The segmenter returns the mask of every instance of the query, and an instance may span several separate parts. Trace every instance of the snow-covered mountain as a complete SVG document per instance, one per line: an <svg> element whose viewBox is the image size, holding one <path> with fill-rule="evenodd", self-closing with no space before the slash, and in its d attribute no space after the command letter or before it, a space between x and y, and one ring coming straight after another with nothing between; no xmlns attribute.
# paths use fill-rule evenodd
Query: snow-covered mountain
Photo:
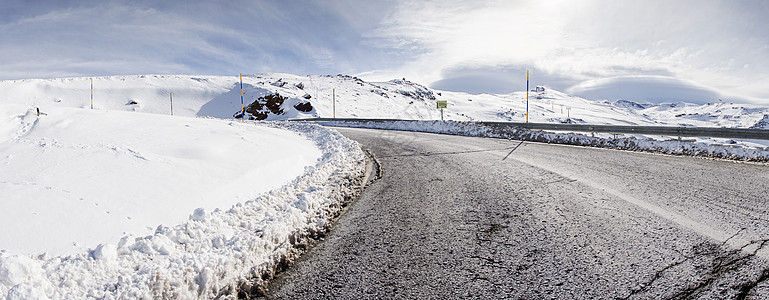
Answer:
<svg viewBox="0 0 769 300"><path fill-rule="evenodd" d="M460 93L435 90L404 79L385 82L366 82L358 78L344 75L328 76L302 76L287 74L272 73L243 76L243 104L247 109L246 118L269 120L320 117L362 118L440 119L441 113L436 107L436 100L448 100L448 108L444 111L445 119L462 121L471 120L524 122L526 118L526 90L502 95ZM583 99L544 87L538 87L529 92L529 122L600 124L766 128L769 108L755 105L720 102L700 104L680 102L658 104L640 103L619 99L612 101ZM174 114L186 116L206 116L220 118L240 117L241 103L241 84L238 76L141 75L135 76L93 77L93 105L96 110L120 110L166 114L170 114L172 93ZM65 78L0 81L0 103L14 103L37 107L44 111L48 107L60 106L90 108L91 78Z"/></svg>

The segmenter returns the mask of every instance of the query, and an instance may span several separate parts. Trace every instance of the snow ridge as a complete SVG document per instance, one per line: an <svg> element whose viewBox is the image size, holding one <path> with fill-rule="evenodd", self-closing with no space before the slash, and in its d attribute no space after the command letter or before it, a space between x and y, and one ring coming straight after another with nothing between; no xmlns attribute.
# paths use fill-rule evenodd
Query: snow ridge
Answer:
<svg viewBox="0 0 769 300"><path fill-rule="evenodd" d="M297 256L310 242L330 229L332 220L341 212L342 207L359 193L364 170L364 155L357 143L345 138L336 131L309 124L266 122L253 125L286 129L299 133L315 143L322 153L316 165L306 168L304 174L284 186L226 210L207 211L201 208L196 210L185 223L171 227L159 226L153 235L135 238L125 236L117 245L103 244L88 253L59 257L13 255L0 250L0 293L7 299L61 299L84 298L117 299L186 299L235 298L238 290L257 291L263 282Z"/></svg>

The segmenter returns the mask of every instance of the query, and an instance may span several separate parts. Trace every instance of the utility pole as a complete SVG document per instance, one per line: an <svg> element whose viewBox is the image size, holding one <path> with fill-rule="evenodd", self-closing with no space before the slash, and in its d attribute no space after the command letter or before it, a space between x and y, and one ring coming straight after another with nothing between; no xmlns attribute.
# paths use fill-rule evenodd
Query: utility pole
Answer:
<svg viewBox="0 0 769 300"><path fill-rule="evenodd" d="M245 122L245 113L244 102L243 89L242 72L240 75L240 85L241 103L241 118L242 122Z"/></svg>
<svg viewBox="0 0 769 300"><path fill-rule="evenodd" d="M91 101L90 105L91 107L89 108L93 109L93 78L91 78L91 91L90 95Z"/></svg>
<svg viewBox="0 0 769 300"><path fill-rule="evenodd" d="M529 121L529 80L529 70L527 70L526 92L526 123L530 122Z"/></svg>

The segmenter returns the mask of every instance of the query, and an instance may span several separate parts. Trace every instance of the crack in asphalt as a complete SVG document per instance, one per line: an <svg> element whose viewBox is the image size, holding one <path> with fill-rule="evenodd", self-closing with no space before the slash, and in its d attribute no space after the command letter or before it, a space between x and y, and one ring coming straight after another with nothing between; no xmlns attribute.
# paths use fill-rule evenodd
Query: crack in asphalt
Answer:
<svg viewBox="0 0 769 300"><path fill-rule="evenodd" d="M629 295L626 297L618 298L624 300L629 299L634 296L641 293L646 291L651 288L652 285L658 280L663 277L662 275L668 270L677 266L678 266L691 259L692 258L688 257L683 260L678 261L665 267L660 270L656 271L654 276L650 280L645 283L638 289L631 290Z"/></svg>
<svg viewBox="0 0 769 300"><path fill-rule="evenodd" d="M769 244L769 239L751 241L738 249L725 250L727 240L719 244L704 242L693 246L691 255L684 255L684 259L675 262L655 272L654 276L648 281L642 284L640 288L631 290L629 295L621 299L629 299L651 289L657 281L664 278L667 271L691 261L696 270L703 270L705 273L697 274L700 279L692 285L686 286L681 291L665 298L672 299L688 299L695 298L729 272L737 270L748 265L751 259L755 258L758 252ZM762 270L760 275L754 280L747 280L739 284L730 286L737 292L734 299L745 299L755 287L769 279L769 267ZM698 265L694 260L700 258L710 258L710 265ZM745 249L752 246L757 246L754 251L746 253ZM742 229L729 238L735 238L743 229Z"/></svg>
<svg viewBox="0 0 769 300"><path fill-rule="evenodd" d="M729 271L733 271L746 264L749 259L756 256L757 252L761 250L769 241L769 239L766 240L754 241L738 249L729 251L724 255L716 256L710 273L703 274L706 276L705 280L694 286L689 287L674 296L675 299L688 298L698 295L706 288L710 286L713 282L725 273ZM751 253L740 255L746 247L760 242L759 247ZM755 286L759 283L755 281L748 281L744 284L747 286ZM745 295L749 292L751 288L749 288ZM712 249L716 251L720 249ZM737 258L730 259L735 256ZM765 269L762 273L766 273Z"/></svg>
<svg viewBox="0 0 769 300"><path fill-rule="evenodd" d="M568 182L571 183L579 181L575 179L565 178L567 177L562 177L562 178L552 181L547 182L543 182L542 185L547 185L564 182Z"/></svg>
<svg viewBox="0 0 769 300"><path fill-rule="evenodd" d="M741 233L747 229L748 228L742 228L735 233L726 239L720 244L723 246L724 246L732 239L736 237Z"/></svg>
<svg viewBox="0 0 769 300"><path fill-rule="evenodd" d="M503 265L499 265L503 262L499 261L497 261L492 258L483 257L478 255L474 255L469 257L485 261L488 263L489 263L494 267L502 268L506 269L508 268Z"/></svg>
<svg viewBox="0 0 769 300"><path fill-rule="evenodd" d="M764 269L762 273L756 281L752 282L748 282L738 287L740 292L735 299L746 299L750 292L754 290L758 285L764 282L769 281L769 268Z"/></svg>

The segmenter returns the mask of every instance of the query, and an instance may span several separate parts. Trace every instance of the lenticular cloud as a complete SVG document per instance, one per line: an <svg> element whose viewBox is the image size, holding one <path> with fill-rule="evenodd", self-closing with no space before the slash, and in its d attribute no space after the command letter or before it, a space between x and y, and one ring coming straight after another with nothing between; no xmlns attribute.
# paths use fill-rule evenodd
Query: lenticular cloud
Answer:
<svg viewBox="0 0 769 300"><path fill-rule="evenodd" d="M675 78L662 76L623 76L586 81L570 88L567 93L590 99L611 100L631 100L639 102L649 102L653 103L670 102L677 102L682 101L696 103L705 103L718 101L721 96L717 92L704 87L699 86L694 83L683 81Z"/></svg>

